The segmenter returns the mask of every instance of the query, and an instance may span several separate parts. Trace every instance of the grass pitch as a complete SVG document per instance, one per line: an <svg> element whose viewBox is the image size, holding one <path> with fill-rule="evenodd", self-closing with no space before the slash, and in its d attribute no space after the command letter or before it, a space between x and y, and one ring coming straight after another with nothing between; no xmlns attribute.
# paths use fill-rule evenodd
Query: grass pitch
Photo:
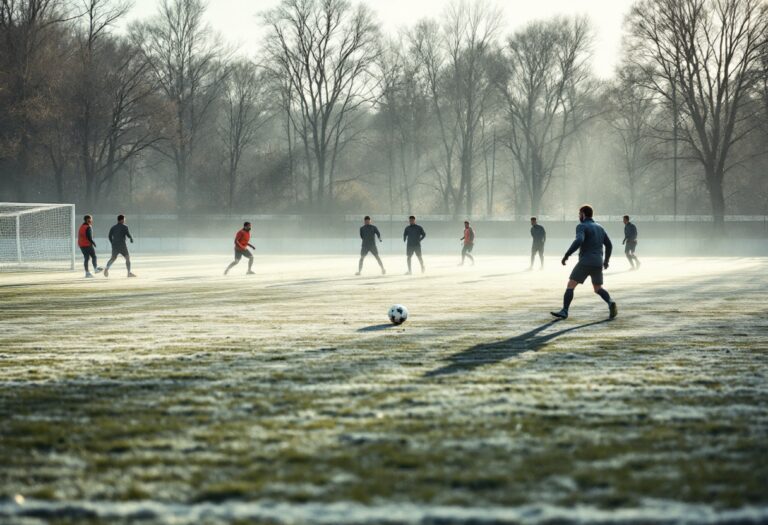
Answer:
<svg viewBox="0 0 768 525"><path fill-rule="evenodd" d="M223 278L227 257L135 257L136 280L128 280L119 261L108 279L83 280L78 274L0 274L0 523L387 523L768 522L768 262L764 259L648 258L636 273L617 255L605 283L620 308L617 320L607 322L607 306L586 286L578 288L569 320L553 322L548 311L559 309L568 271L551 258L545 271L525 272L527 259L478 257L477 266L456 268L457 258L426 256L427 274L404 277L404 257L384 258L390 274L382 277L369 257L362 277L354 277L357 259L353 257L256 258L256 276L245 277L245 262ZM410 319L399 328L387 324L386 311L393 302L408 306Z"/></svg>

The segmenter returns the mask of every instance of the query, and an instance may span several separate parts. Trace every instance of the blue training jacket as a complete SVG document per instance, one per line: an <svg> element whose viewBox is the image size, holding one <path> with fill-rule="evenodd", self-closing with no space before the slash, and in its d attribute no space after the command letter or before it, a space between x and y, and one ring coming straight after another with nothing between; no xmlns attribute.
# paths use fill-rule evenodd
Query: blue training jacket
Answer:
<svg viewBox="0 0 768 525"><path fill-rule="evenodd" d="M587 218L576 227L576 237L566 253L567 258L579 248L579 263L586 266L599 267L603 265L603 246L605 246L605 263L609 261L612 250L612 244L608 236L603 227L591 218Z"/></svg>

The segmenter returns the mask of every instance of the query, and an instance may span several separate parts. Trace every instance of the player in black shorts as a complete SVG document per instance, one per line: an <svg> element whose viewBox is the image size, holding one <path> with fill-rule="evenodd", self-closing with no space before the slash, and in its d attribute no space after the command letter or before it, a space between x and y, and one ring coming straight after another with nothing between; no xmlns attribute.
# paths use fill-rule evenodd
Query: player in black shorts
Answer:
<svg viewBox="0 0 768 525"><path fill-rule="evenodd" d="M530 232L533 240L531 252L531 260L529 270L533 269L536 254L538 253L540 260L542 271L544 264L544 247L546 240L546 232L542 225L538 225L536 217L531 217L530 220L531 224L531 228Z"/></svg>
<svg viewBox="0 0 768 525"><path fill-rule="evenodd" d="M127 237L132 244L134 241L125 222L125 216L121 214L117 218L117 223L109 231L108 237L112 245L112 254L104 270L104 276L108 277L110 268L120 254L125 258L127 273L127 277L132 278L137 276L131 272L131 261L127 246L126 239Z"/></svg>
<svg viewBox="0 0 768 525"><path fill-rule="evenodd" d="M387 273L379 256L375 238L378 238L379 242L382 242L381 235L377 227L371 223L371 216L364 216L364 224L360 229L360 236L362 240L362 244L358 270L355 275L360 275L363 267L363 262L366 255L370 253L374 256L380 267L383 275Z"/></svg>
<svg viewBox="0 0 768 525"><path fill-rule="evenodd" d="M579 261L571 273L564 296L563 307L560 311L550 313L560 319L567 319L568 311L574 295L574 290L578 284L583 284L587 277L591 278L593 289L609 306L609 316L612 320L617 314L617 306L603 286L603 270L608 268L613 245L603 227L593 220L593 210L591 206L585 205L579 209L580 224L576 227L576 238L565 254L561 262L565 266L569 256L579 248ZM603 246L605 246L605 257L603 261Z"/></svg>
<svg viewBox="0 0 768 525"><path fill-rule="evenodd" d="M635 254L635 250L637 245L637 239L638 233L637 228L634 224L630 222L630 218L627 214L623 216L624 230L624 238L623 243L625 246L625 254L631 265L631 271L638 270L640 267L640 262Z"/></svg>
<svg viewBox="0 0 768 525"><path fill-rule="evenodd" d="M406 227L403 234L403 238L404 242L407 242L407 259L408 271L405 275L409 275L412 273L411 268L411 259L414 254L416 255L420 263L422 273L426 272L421 251L421 242L426 236L424 229L419 225L416 224L415 216L409 216L409 226Z"/></svg>

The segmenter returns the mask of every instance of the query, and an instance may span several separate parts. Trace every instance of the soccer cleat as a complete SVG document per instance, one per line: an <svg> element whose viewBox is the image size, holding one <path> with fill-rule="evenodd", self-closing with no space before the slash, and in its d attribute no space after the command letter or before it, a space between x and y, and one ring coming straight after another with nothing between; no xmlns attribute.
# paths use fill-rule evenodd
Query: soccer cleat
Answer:
<svg viewBox="0 0 768 525"><path fill-rule="evenodd" d="M560 311L556 312L550 312L552 316L553 316L559 319L563 319L563 320L568 318L568 311L565 309L561 309Z"/></svg>
<svg viewBox="0 0 768 525"><path fill-rule="evenodd" d="M422 274L426 272L424 271L426 271L424 266L421 267L421 272Z"/></svg>
<svg viewBox="0 0 768 525"><path fill-rule="evenodd" d="M109 275L109 268L105 268L103 272L104 273L104 277L107 278Z"/></svg>
<svg viewBox="0 0 768 525"><path fill-rule="evenodd" d="M410 270L406 272L405 275L412 275L412 273Z"/></svg>
<svg viewBox="0 0 768 525"><path fill-rule="evenodd" d="M85 277L86 278L92 278L95 276L89 272L86 272Z"/></svg>
<svg viewBox="0 0 768 525"><path fill-rule="evenodd" d="M136 278L137 276L137 275L131 272L130 271L127 275L128 278Z"/></svg>
<svg viewBox="0 0 768 525"><path fill-rule="evenodd" d="M361 275L361 271L360 273L359 271L355 273L356 276L360 276Z"/></svg>
<svg viewBox="0 0 768 525"><path fill-rule="evenodd" d="M614 319L617 315L618 312L616 302L612 300L609 304L609 317L610 319Z"/></svg>
<svg viewBox="0 0 768 525"><path fill-rule="evenodd" d="M96 267L94 271L94 273L99 273L103 271L103 268L101 267Z"/></svg>
<svg viewBox="0 0 768 525"><path fill-rule="evenodd" d="M639 270L640 268L640 264L639 260L636 260L636 269Z"/></svg>
<svg viewBox="0 0 768 525"><path fill-rule="evenodd" d="M223 275L226 276L228 275L229 268L225 269L225 270Z"/></svg>
<svg viewBox="0 0 768 525"><path fill-rule="evenodd" d="M248 270L246 274L247 275L255 275L255 272L251 270Z"/></svg>
<svg viewBox="0 0 768 525"><path fill-rule="evenodd" d="M382 275L386 275L386 271L383 267L382 270Z"/></svg>

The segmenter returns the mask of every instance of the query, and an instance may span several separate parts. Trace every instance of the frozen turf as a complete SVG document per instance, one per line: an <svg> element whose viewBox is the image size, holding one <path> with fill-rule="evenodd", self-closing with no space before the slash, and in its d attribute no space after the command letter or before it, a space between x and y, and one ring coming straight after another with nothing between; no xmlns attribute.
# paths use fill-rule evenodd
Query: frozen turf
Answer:
<svg viewBox="0 0 768 525"><path fill-rule="evenodd" d="M619 306L619 318L607 322L608 308L587 286L579 287L567 321L552 321L549 311L559 309L568 272L552 258L546 271L525 272L527 258L478 258L477 266L457 268L458 257L426 257L427 275L404 276L404 257L385 258L386 276L368 259L362 277L355 277L357 256L346 257L256 258L255 276L246 276L244 262L223 278L227 257L135 257L134 266L140 278L128 280L119 261L106 278L83 279L79 273L0 274L0 522L5 523L497 523L665 523L764 522L768 520L768 264L765 259L648 258L636 273L618 255L605 283ZM411 315L403 326L388 325L387 309L396 302L407 306Z"/></svg>

